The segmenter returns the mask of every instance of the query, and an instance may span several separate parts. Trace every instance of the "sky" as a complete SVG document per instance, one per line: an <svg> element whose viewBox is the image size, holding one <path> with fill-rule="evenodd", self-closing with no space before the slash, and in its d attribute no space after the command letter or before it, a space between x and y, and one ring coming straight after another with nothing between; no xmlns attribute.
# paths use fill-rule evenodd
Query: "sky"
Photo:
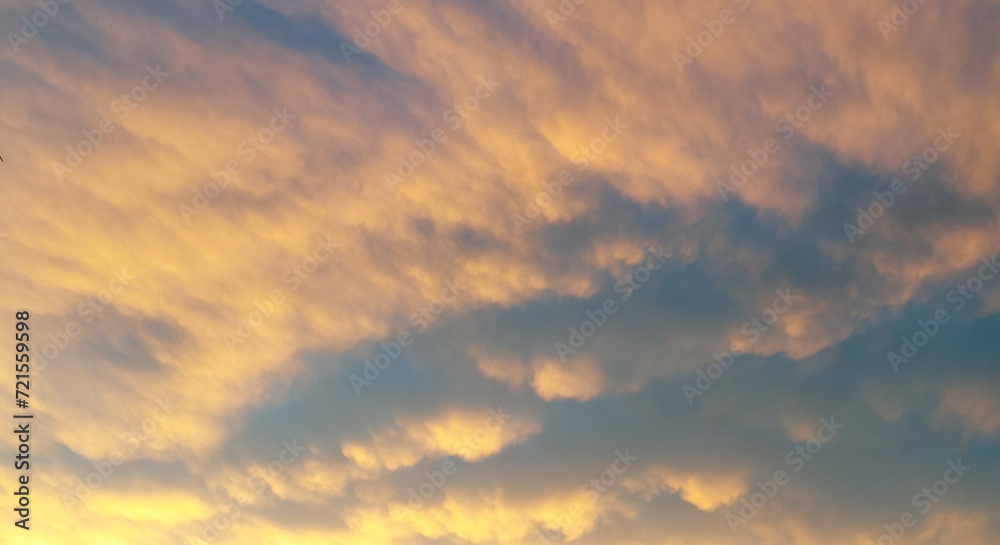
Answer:
<svg viewBox="0 0 1000 545"><path fill-rule="evenodd" d="M19 434L0 434L1 543L107 545L270 544L431 545L992 545L1000 533L1000 234L1000 3L994 1L604 0L163 0L0 0L0 306L4 357L13 360L17 321L30 326L30 408L5 400L6 413L30 412L30 470L15 467ZM16 512L21 475L30 475L30 513ZM15 369L5 365L0 388L14 398Z"/></svg>

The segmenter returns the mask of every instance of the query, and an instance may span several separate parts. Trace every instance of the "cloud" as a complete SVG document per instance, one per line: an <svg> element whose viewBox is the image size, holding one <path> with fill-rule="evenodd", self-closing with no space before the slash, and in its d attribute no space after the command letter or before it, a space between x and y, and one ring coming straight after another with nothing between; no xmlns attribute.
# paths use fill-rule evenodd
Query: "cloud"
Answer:
<svg viewBox="0 0 1000 545"><path fill-rule="evenodd" d="M960 418L966 428L988 435L993 434L1000 426L1000 399L994 385L981 385L977 386L947 388L944 393L944 398L941 408L943 412L952 414Z"/></svg>
<svg viewBox="0 0 1000 545"><path fill-rule="evenodd" d="M212 527L221 506L249 498L217 542L470 543L839 543L871 540L948 459L967 456L986 484L995 475L1000 383L993 360L999 291L989 282L958 311L948 296L997 252L997 8L979 0L925 4L885 40L878 26L893 7L852 0L833 7L814 2L584 2L554 27L546 14L560 2L402 2L396 14L385 1L242 2L220 20L212 5L188 1L161 5L73 0L20 51L0 51L5 125L0 297L4 313L31 310L32 353L48 362L32 371L32 408L39 413L37 497L39 543L185 542ZM997 531L995 490L965 480L913 533L928 543L986 543ZM773 473L832 414L850 425L737 535L719 514ZM941 307L952 317L899 374L885 356ZM554 348L609 298L620 308L565 362ZM595 498L582 488L628 447L642 460ZM349 380L405 333L412 340L360 395ZM688 404L682 389L737 344L744 349L695 403ZM60 502L112 455L122 461L78 510ZM726 8L736 16L682 71L674 61ZM416 509L409 496L447 463L457 470ZM294 437L307 447L300 460L274 473L269 466ZM670 255L647 280L629 287L653 247ZM943 129L960 135L934 162L922 158ZM12 33L36 8L0 7ZM802 297L771 321L776 289ZM378 33L350 59L342 51L372 24ZM749 160L752 174L724 199L719 191ZM843 224L861 225L859 208L876 218L852 243ZM141 90L149 66L169 73L154 90ZM455 281L465 286L452 302L438 302ZM279 132L273 118L285 109L293 115ZM0 441L0 457L14 456L15 442ZM906 191L882 202L897 178ZM4 465L2 487L15 482L15 470Z"/></svg>

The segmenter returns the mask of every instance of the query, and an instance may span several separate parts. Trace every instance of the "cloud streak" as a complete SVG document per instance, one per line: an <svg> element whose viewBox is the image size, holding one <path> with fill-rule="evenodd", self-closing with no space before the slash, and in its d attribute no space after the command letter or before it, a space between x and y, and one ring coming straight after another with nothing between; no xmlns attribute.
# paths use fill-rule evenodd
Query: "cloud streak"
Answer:
<svg viewBox="0 0 1000 545"><path fill-rule="evenodd" d="M1000 291L983 277L997 253L1000 50L995 34L1000 11L983 0L885 6L861 2L627 2L231 1L152 4L77 0L0 9L11 46L0 52L3 142L1 312L31 309L38 433L31 543L200 543L213 528L213 543L518 544L528 543L831 544L876 542L886 533L897 542L987 545L1000 530L996 493L1000 377L995 364ZM908 527L900 517L915 492L944 478L944 463L960 459L974 470ZM122 438L149 418L159 399L175 404L148 439L123 449ZM810 448L810 439L823 447L801 472L789 471L785 453ZM847 425L833 443L812 439L830 414ZM292 437L300 458L270 468ZM8 463L0 472L4 492L17 477ZM899 342L933 336L914 354ZM0 457L9 458L17 443L0 439ZM732 533L727 513L746 523Z"/></svg>

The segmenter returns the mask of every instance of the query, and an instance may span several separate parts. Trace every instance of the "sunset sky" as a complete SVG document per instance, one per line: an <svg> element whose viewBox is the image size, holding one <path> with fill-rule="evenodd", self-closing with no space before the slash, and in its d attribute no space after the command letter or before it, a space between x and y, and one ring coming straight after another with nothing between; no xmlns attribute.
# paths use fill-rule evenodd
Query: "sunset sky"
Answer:
<svg viewBox="0 0 1000 545"><path fill-rule="evenodd" d="M31 530L15 527L17 434L0 434L0 544L79 545L553 545L996 545L1000 529L1000 5L996 0L623 0L33 0L0 4L0 303L3 357L13 363L16 311L31 312ZM8 362L0 376L0 418L13 427L15 370Z"/></svg>

